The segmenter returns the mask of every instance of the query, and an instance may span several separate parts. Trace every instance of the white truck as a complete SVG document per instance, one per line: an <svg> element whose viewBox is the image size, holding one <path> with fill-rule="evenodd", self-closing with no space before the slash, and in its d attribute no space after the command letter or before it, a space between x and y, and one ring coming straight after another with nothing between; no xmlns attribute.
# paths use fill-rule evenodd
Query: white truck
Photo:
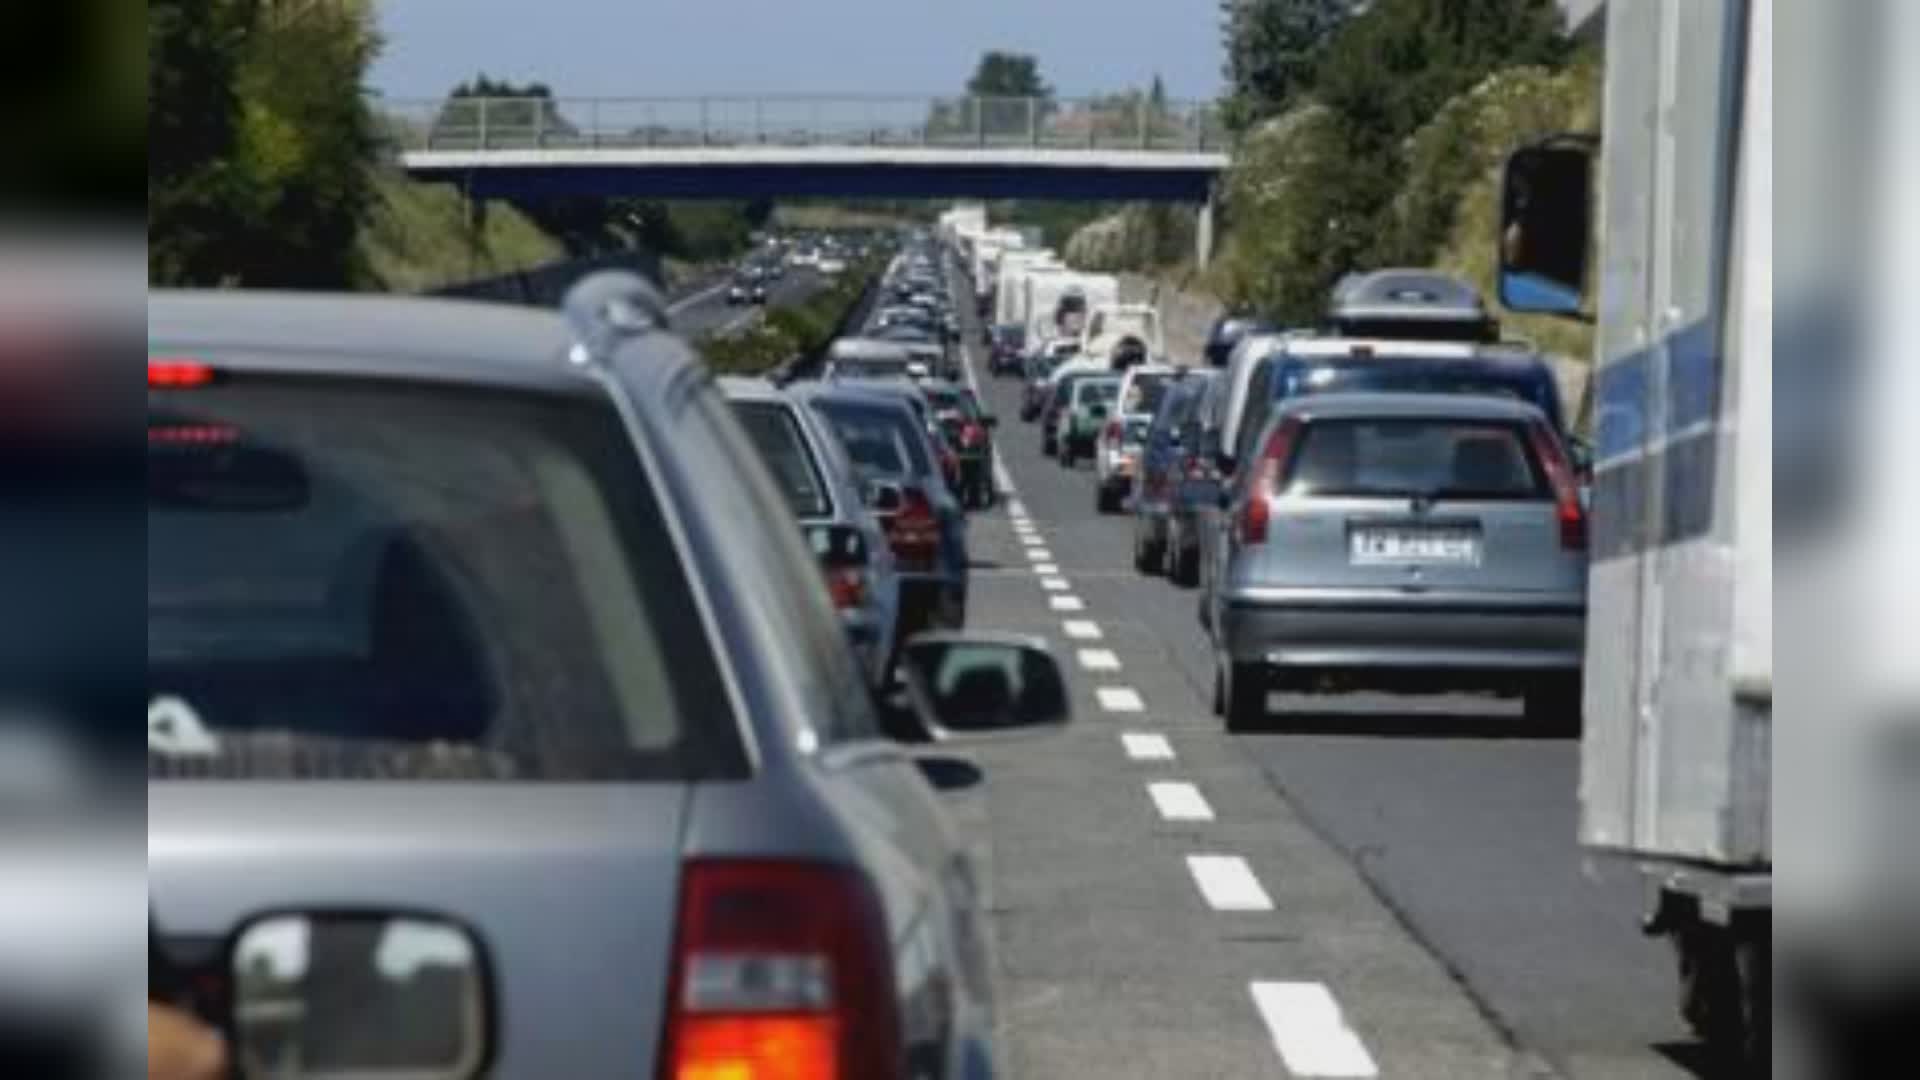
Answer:
<svg viewBox="0 0 1920 1080"><path fill-rule="evenodd" d="M1026 300L1025 278L1029 273L1043 269L1065 269L1052 249L1022 248L1003 252L996 278L996 291L993 321L995 325L1026 325L1024 304Z"/></svg>
<svg viewBox="0 0 1920 1080"><path fill-rule="evenodd" d="M1120 283L1113 275L1083 273L1062 267L1057 271L1044 271L1029 274L1025 283L1026 295L1023 310L1027 341L1032 344L1064 336L1078 341L1087 323L1087 317L1095 308L1117 304Z"/></svg>
<svg viewBox="0 0 1920 1080"><path fill-rule="evenodd" d="M1158 310L1153 305L1137 303L1103 303L1091 308L1081 335L1081 356L1096 360L1107 360L1114 347L1129 337L1137 339L1146 350L1149 363L1167 363L1164 335Z"/></svg>
<svg viewBox="0 0 1920 1080"><path fill-rule="evenodd" d="M1772 0L1610 0L1606 11L1604 133L1550 137L1518 150L1508 159L1502 194L1500 294L1508 309L1594 317L1592 536L1579 794L1581 843L1594 857L1628 858L1643 870L1648 887L1646 932L1668 936L1676 947L1683 1014L1705 1041L1735 1060L1765 1069L1771 1041L1772 823L1772 439L1771 116ZM1598 235L1598 268L1589 267L1588 246Z"/></svg>

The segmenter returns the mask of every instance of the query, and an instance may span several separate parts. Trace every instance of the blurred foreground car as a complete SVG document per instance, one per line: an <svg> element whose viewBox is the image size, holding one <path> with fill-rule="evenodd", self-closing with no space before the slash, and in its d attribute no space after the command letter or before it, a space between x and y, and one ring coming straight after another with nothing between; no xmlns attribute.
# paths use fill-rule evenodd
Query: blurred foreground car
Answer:
<svg viewBox="0 0 1920 1080"><path fill-rule="evenodd" d="M922 771L894 739L937 740L1063 723L1067 706L1059 669L1042 647L1020 639L940 635L907 646L908 708L888 708L872 695L837 624L814 559L796 529L748 527L789 513L759 456L690 350L665 332L661 299L636 277L602 274L575 286L568 316L437 299L151 293L147 425L149 877L154 942L162 954L202 955L265 911L414 912L440 930L407 949L408 992L305 1001L299 973L340 944L362 969L388 937L376 926L313 938L296 926L262 941L242 993L280 984L286 993L245 1023L237 1057L258 1060L255 1026L304 1006L335 1025L337 1076L401 1053L380 1076L979 1076L991 1071L994 1024L979 884ZM420 1048L419 994L498 1028L490 1045ZM468 994L477 949L495 993Z"/></svg>

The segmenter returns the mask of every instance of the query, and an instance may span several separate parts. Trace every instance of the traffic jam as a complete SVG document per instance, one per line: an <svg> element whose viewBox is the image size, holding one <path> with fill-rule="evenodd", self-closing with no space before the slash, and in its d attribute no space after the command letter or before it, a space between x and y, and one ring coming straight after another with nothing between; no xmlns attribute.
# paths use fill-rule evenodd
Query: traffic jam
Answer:
<svg viewBox="0 0 1920 1080"><path fill-rule="evenodd" d="M1751 826L1751 745L1771 709L1712 666L1660 652L1661 620L1715 613L1688 641L1725 643L1731 603L1659 610L1624 580L1746 596L1748 576L1687 574L1660 560L1750 501L1757 474L1702 465L1667 486L1661 528L1632 519L1642 444L1728 423L1749 400L1714 394L1666 436L1610 382L1597 426L1577 421L1548 353L1508 331L1472 282L1435 269L1383 267L1342 277L1310 326L1224 312L1189 351L1163 309L1117 276L1083 270L973 202L898 231L855 314L821 352L762 375L712 374L652 283L620 270L589 273L554 311L414 296L150 290L147 373L149 1019L190 1013L213 1024L241 1076L1314 1077L1552 1075L1479 996L1483 957L1541 948L1517 933L1461 960L1426 932L1456 910L1529 902L1529 888L1475 894L1476 837L1453 838L1445 912L1409 914L1332 821L1307 814L1308 788L1368 782L1326 765L1369 736L1403 775L1481 776L1511 745L1391 743L1430 720L1434 698L1499 711L1504 729L1579 743L1580 827L1552 856L1611 849L1646 873L1649 908L1615 912L1622 937L1672 937L1684 1022L1715 1052L1752 1065L1768 1046L1770 872ZM1500 255L1500 307L1580 318L1594 168L1630 179L1652 171L1584 144L1541 144L1506 161L1506 232L1576 245L1516 244ZM1653 685L1694 685L1685 768L1660 767L1669 743L1595 740L1661 721ZM1659 809L1707 832L1651 828L1641 817L1650 768L1667 786ZM728 285L727 304L760 304L772 275L763 258ZM1509 285L1529 273L1561 286L1529 309ZM1770 340L1724 362L1770 375ZM1602 369L1641 361L1608 329ZM1707 318L1746 319L1747 297L1732 293ZM1341 696L1373 701L1374 716L1329 712Z"/></svg>

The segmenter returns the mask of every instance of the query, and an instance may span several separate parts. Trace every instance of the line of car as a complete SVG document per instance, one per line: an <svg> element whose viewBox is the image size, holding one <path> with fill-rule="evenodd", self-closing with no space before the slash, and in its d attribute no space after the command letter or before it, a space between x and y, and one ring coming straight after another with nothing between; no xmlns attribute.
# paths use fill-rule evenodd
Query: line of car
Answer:
<svg viewBox="0 0 1920 1080"><path fill-rule="evenodd" d="M1286 330L1238 316L1219 320L1200 364L1086 371L1052 363L1045 346L1029 349L1018 372L1028 380L1023 417L1041 423L1041 449L1068 468L1095 459L1095 506L1102 514L1129 508L1136 568L1197 592L1197 615L1215 656L1215 709L1233 732L1285 723L1268 711L1270 690L1491 691L1521 695L1529 718L1544 724L1577 723L1586 601L1588 449L1569 429L1551 367L1531 344L1503 340L1472 287L1426 270L1384 270L1344 280L1331 299L1323 328Z"/></svg>
<svg viewBox="0 0 1920 1080"><path fill-rule="evenodd" d="M615 272L577 284L561 313L417 298L152 292L147 366L150 997L197 1010L231 1034L241 1075L299 1069L446 1076L991 1076L995 1031L981 885L912 747L1048 730L1069 720L1064 676L1043 641L966 632L966 494L991 497L990 415L950 424L968 399L906 371L916 354L896 348L897 372L834 370L804 381L715 380L671 330L658 292ZM926 235L910 238L887 283L944 284L940 249Z"/></svg>

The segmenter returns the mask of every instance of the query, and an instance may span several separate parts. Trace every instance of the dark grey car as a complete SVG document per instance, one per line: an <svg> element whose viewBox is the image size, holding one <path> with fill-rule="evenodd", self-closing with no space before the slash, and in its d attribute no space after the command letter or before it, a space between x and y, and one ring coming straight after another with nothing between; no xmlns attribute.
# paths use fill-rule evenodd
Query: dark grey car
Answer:
<svg viewBox="0 0 1920 1080"><path fill-rule="evenodd" d="M774 482L695 355L667 332L657 294L619 275L576 287L568 324L551 314L456 301L259 294L150 294L148 428L149 875L156 947L191 958L258 913L289 908L425 911L450 918L479 938L492 978L490 1076L685 1076L772 1046L808 1075L980 1076L992 1072L990 974L975 872L901 737L922 740L1065 718L1060 672L1044 650L1012 639L930 638L908 646L912 711L873 698L797 529L740 527L788 515ZM363 1002L358 1030L377 1034L396 1019Z"/></svg>
<svg viewBox="0 0 1920 1080"><path fill-rule="evenodd" d="M1253 442L1225 498L1226 557L1212 593L1217 709L1237 731L1264 718L1268 690L1358 686L1404 691L1470 688L1522 692L1531 717L1560 719L1577 700L1584 643L1587 559L1587 522L1563 443L1541 410L1519 401L1446 394L1336 394L1283 402Z"/></svg>

